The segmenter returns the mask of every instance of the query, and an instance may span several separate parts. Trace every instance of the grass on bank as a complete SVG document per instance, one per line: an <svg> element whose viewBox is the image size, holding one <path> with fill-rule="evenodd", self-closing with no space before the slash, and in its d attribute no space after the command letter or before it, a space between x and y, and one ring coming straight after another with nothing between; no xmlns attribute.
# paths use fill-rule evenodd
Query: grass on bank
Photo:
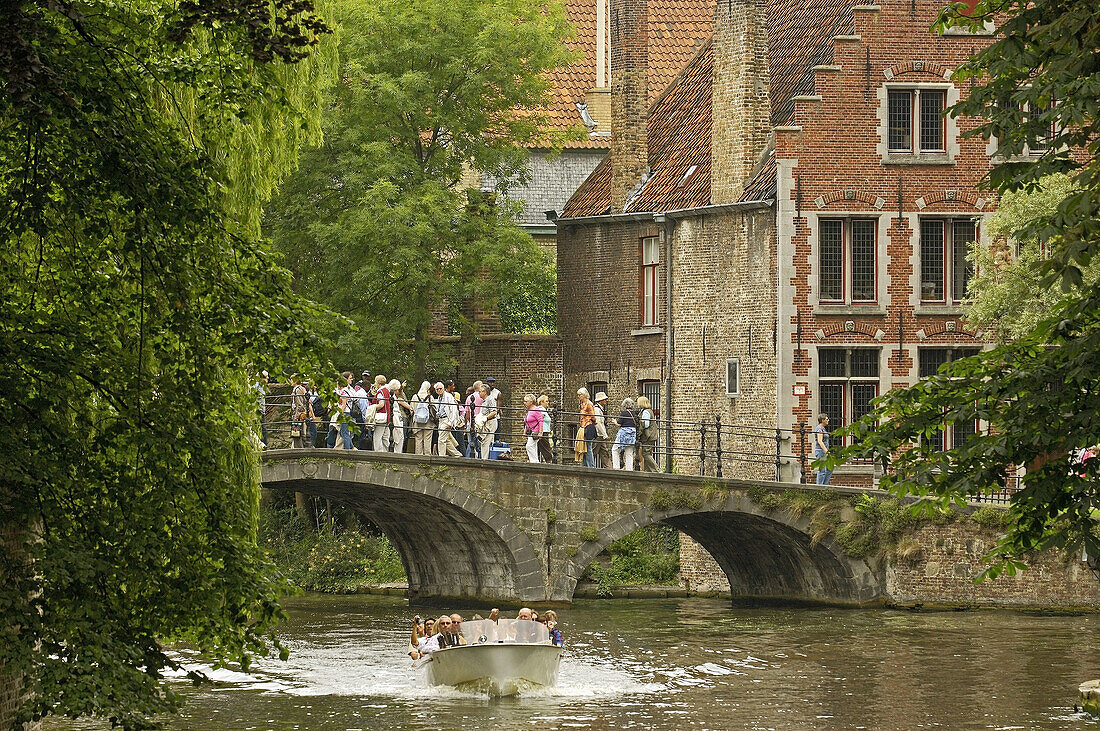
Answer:
<svg viewBox="0 0 1100 731"><path fill-rule="evenodd" d="M657 524L644 527L614 542L585 569L582 579L597 583L597 593L602 596L610 596L616 586L661 585L676 585L679 580L679 531L671 526Z"/></svg>
<svg viewBox="0 0 1100 731"><path fill-rule="evenodd" d="M260 522L260 538L279 570L297 587L304 590L331 593L353 593L361 588L373 585L407 581L400 557L392 543L376 528L362 520L352 511L318 500L318 518L311 527L296 510L292 502L276 501L261 507Z"/></svg>

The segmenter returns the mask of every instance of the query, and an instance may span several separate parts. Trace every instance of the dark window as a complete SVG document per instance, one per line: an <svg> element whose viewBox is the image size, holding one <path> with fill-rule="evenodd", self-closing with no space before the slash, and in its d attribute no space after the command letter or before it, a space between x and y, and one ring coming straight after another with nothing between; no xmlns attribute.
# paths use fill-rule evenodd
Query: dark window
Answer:
<svg viewBox="0 0 1100 731"><path fill-rule="evenodd" d="M922 219L920 227L921 287L921 300L928 302L955 303L965 300L968 285L973 273L973 265L968 259L968 252L977 239L977 223L970 219L930 219Z"/></svg>
<svg viewBox="0 0 1100 731"><path fill-rule="evenodd" d="M920 148L922 152L941 152L946 150L944 144L945 120L943 116L946 99L946 91L922 91L920 95L921 119Z"/></svg>
<svg viewBox="0 0 1100 731"><path fill-rule="evenodd" d="M819 223L820 239L820 301L825 302L873 302L878 298L876 285L877 219L821 219Z"/></svg>
<svg viewBox="0 0 1100 731"><path fill-rule="evenodd" d="M944 221L936 219L923 219L921 223L920 252L921 260L921 299L925 301L944 301Z"/></svg>
<svg viewBox="0 0 1100 731"><path fill-rule="evenodd" d="M879 382L879 366L880 350L872 348L823 348L818 350L819 411L830 416L830 430L845 426L869 413L872 409L871 401L878 396Z"/></svg>
<svg viewBox="0 0 1100 731"><path fill-rule="evenodd" d="M913 152L912 140L913 123L912 116L912 99L913 95L911 91L892 90L888 91L888 147L889 151L906 152Z"/></svg>
<svg viewBox="0 0 1100 731"><path fill-rule="evenodd" d="M820 222L821 238L821 300L839 301L843 299L843 221L839 219L825 219Z"/></svg>
<svg viewBox="0 0 1100 731"><path fill-rule="evenodd" d="M936 375L940 367L946 363L974 355L980 352L980 348L921 348L918 353L919 376L923 378ZM970 435L978 433L978 423L969 421L960 423L944 424L944 428L933 432L930 436L922 437L922 443L930 444L935 451L941 451L949 446L954 447L961 446Z"/></svg>

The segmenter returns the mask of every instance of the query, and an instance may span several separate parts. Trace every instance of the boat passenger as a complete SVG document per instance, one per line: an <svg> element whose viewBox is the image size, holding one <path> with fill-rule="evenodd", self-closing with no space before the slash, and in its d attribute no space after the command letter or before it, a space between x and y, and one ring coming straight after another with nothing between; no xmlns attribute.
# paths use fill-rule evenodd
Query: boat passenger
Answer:
<svg viewBox="0 0 1100 731"><path fill-rule="evenodd" d="M561 631L557 627L557 620L556 613L552 610L547 610L542 617L546 620L546 625L549 631L551 643L556 646L563 646L563 639Z"/></svg>
<svg viewBox="0 0 1100 731"><path fill-rule="evenodd" d="M429 641L425 644L423 652L433 652L438 649L457 646L461 644L465 644L465 639L459 634L454 631L454 624L448 615L442 615L435 623L436 634L431 637Z"/></svg>
<svg viewBox="0 0 1100 731"><path fill-rule="evenodd" d="M532 620L533 613L531 609L526 607L524 607L519 610L519 612L516 619L525 620Z"/></svg>
<svg viewBox="0 0 1100 731"><path fill-rule="evenodd" d="M421 645L426 638L426 630L423 619L419 615L414 618L408 653L413 660L420 659L420 649Z"/></svg>

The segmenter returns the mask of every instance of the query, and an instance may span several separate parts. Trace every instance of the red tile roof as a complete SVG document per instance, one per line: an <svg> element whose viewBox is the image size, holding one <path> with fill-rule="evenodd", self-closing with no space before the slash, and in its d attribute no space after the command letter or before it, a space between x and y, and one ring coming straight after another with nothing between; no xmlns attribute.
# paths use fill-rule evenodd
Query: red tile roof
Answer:
<svg viewBox="0 0 1100 731"><path fill-rule="evenodd" d="M710 167L712 63L709 41L670 85L668 90L650 107L647 131L650 175L623 212L657 212L708 205L711 201ZM769 40L770 92L773 124L785 124L793 110L792 97L814 92L813 66L833 61L832 36L851 32L851 0L769 0ZM611 160L605 158L567 203L560 218L602 215L610 211ZM776 171L774 155L769 153L745 187L741 201L774 199L776 192ZM673 4L675 0L661 0Z"/></svg>
<svg viewBox="0 0 1100 731"><path fill-rule="evenodd" d="M716 0L649 0L649 69L648 90L651 103L657 99L711 35ZM575 103L584 101L586 93L596 84L596 0L565 0L566 12L575 28L576 36L566 44L580 55L577 61L552 73L552 101L545 111L552 129L565 130L581 122ZM564 147L604 149L611 147L609 137L599 137L585 140L567 142Z"/></svg>

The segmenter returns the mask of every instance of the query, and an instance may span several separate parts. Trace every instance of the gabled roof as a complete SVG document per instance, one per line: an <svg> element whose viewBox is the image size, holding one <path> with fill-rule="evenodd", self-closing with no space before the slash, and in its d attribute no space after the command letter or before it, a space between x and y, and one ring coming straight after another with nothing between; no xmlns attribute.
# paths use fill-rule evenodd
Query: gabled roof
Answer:
<svg viewBox="0 0 1100 731"><path fill-rule="evenodd" d="M711 203L711 105L713 60L711 45L708 41L650 108L647 128L648 162L651 172L624 209L625 213L658 212L703 206ZM814 65L831 63L833 57L832 36L851 32L851 0L772 0L768 1L770 94L772 123L779 126L791 118L794 96L814 92ZM611 201L611 162L606 157L564 207L561 219L609 214ZM761 150L762 161L743 191L741 201L774 200L776 187L774 154Z"/></svg>
<svg viewBox="0 0 1100 731"><path fill-rule="evenodd" d="M715 0L648 0L649 28L649 62L648 91L650 103L657 99L711 35L715 4ZM565 0L566 12L576 31L576 37L566 44L579 54L578 61L551 73L552 84L551 102L545 110L552 129L565 130L581 122L575 103L584 102L587 93L596 84L596 0ZM610 147L610 138L602 136L564 143L566 148L606 149Z"/></svg>

